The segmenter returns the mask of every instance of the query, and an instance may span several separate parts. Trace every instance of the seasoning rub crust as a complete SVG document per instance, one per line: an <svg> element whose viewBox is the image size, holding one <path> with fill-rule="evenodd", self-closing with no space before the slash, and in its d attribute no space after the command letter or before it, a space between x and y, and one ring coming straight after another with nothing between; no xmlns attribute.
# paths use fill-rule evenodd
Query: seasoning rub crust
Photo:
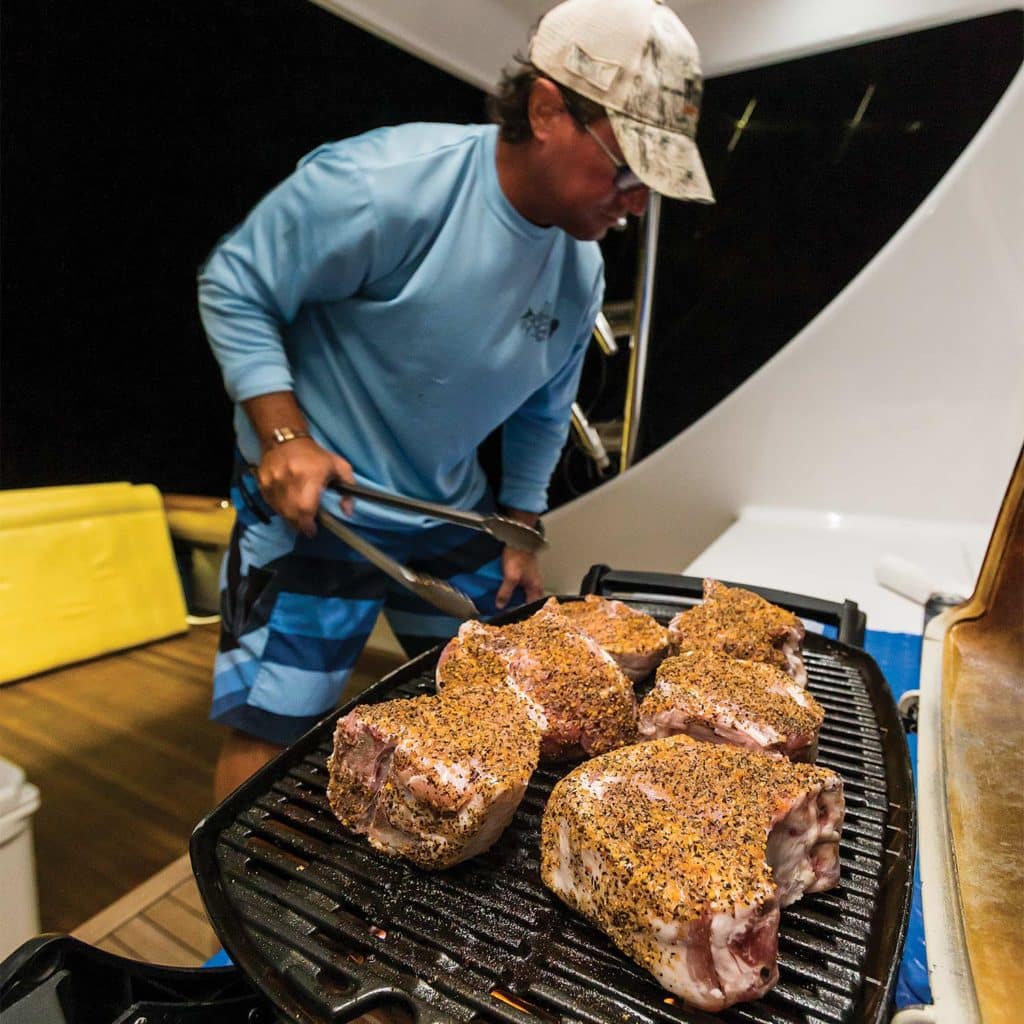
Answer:
<svg viewBox="0 0 1024 1024"><path fill-rule="evenodd" d="M602 929L622 951L654 975L662 986L696 1006L713 1011L763 995L776 981L779 910L804 894L832 888L839 880L838 844L844 811L841 779L830 770L677 736L619 749L578 766L554 787L542 820L541 872L544 883L569 905Z"/></svg>
<svg viewBox="0 0 1024 1024"><path fill-rule="evenodd" d="M327 794L332 810L344 826L367 837L372 846L389 855L402 856L427 869L445 868L484 851L497 840L515 813L539 759L540 731L513 695L470 686L461 691L458 702L429 696L358 706L337 722L333 752L328 762L329 780Z"/></svg>
<svg viewBox="0 0 1024 1024"><path fill-rule="evenodd" d="M558 760L599 754L636 740L637 706L631 682L596 641L572 627L558 611L546 605L528 619L501 627L489 626L473 621L464 623L456 637L444 649L438 663L436 676L439 693L456 700L464 687L482 685L509 691L518 697L542 733L541 759Z"/></svg>
<svg viewBox="0 0 1024 1024"><path fill-rule="evenodd" d="M574 626L591 637L609 654L632 681L637 682L649 675L669 652L669 633L652 616L632 608L623 602L594 595L586 595L582 600L561 602L554 598L549 599L546 606L561 613Z"/></svg>
<svg viewBox="0 0 1024 1024"><path fill-rule="evenodd" d="M660 738L682 733L706 742L727 743L748 749L783 754L792 760L814 762L817 754L818 734L824 718L824 710L809 692L798 686L788 674L767 663L737 660L717 650L704 648L666 659L658 669L655 686L640 705L639 732L642 739Z"/></svg>
<svg viewBox="0 0 1024 1024"><path fill-rule="evenodd" d="M752 592L738 587L729 587L714 579L706 578L703 583L704 602L676 615L669 624L671 643L676 654L711 646L737 659L764 662L786 671L799 686L806 686L807 676L802 654L802 644L806 629L801 620L791 612L769 602Z"/></svg>

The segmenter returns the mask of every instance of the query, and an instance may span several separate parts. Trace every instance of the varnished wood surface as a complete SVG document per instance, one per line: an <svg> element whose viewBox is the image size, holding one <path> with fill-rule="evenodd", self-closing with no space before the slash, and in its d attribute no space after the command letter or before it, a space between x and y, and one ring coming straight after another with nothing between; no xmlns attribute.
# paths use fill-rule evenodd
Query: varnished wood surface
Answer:
<svg viewBox="0 0 1024 1024"><path fill-rule="evenodd" d="M42 930L70 932L185 854L192 828L212 805L212 774L223 730L208 720L212 664L217 638L217 626L192 627L187 635L49 673L0 688L0 755L24 768L28 780L40 788L42 802L33 819ZM398 660L369 651L362 657L348 689L355 692L394 667Z"/></svg>
<svg viewBox="0 0 1024 1024"><path fill-rule="evenodd" d="M943 740L947 769L946 783L960 902L974 988L983 1020L988 1024L1013 1024L1021 1019L1020 997L1024 976L1020 949L1024 931L1024 618L1024 457L1021 453L982 568L976 593L946 634L943 692Z"/></svg>
<svg viewBox="0 0 1024 1024"><path fill-rule="evenodd" d="M75 937L113 953L149 963L183 967L202 966L221 946L206 916L187 855L183 856L75 930Z"/></svg>

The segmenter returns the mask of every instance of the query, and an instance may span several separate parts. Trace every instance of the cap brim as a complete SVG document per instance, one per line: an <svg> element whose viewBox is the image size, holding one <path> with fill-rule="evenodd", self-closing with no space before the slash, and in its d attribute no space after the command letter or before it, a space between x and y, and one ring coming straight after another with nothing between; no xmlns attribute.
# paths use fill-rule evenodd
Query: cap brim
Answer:
<svg viewBox="0 0 1024 1024"><path fill-rule="evenodd" d="M677 199L708 203L714 202L714 196L696 145L689 137L681 133L667 131L625 116L615 111L607 110L608 116L616 139L629 166L648 187L664 195Z"/></svg>

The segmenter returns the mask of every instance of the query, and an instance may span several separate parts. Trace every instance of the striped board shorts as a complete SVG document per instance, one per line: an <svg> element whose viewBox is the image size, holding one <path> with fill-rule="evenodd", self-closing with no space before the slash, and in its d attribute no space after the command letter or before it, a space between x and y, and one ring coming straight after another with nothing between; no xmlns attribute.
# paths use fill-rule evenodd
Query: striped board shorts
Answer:
<svg viewBox="0 0 1024 1024"><path fill-rule="evenodd" d="M337 704L381 610L410 658L454 636L461 624L397 584L323 527L310 539L292 529L265 504L251 475L236 475L231 495L238 516L221 572L221 638L215 661L211 718L259 738L287 746L311 728ZM488 535L449 524L413 531L358 528L361 535L404 565L448 581L468 595L485 618L498 612L494 600L502 581L501 544ZM508 607L523 603L524 595L517 589ZM494 509L490 497L477 508L479 512Z"/></svg>

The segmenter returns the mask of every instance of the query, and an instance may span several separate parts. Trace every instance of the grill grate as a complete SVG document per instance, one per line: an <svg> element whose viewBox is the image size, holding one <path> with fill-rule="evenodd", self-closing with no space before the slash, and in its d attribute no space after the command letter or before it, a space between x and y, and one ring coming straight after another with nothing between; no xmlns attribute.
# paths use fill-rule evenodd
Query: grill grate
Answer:
<svg viewBox="0 0 1024 1024"><path fill-rule="evenodd" d="M326 802L327 767L336 714L327 719L200 823L192 840L193 865L212 920L228 952L280 1009L298 1021L348 1020L378 1005L404 1006L419 1021L554 1022L778 1022L782 1024L843 1024L884 1019L902 943L913 855L910 768L896 712L877 667L867 654L810 634L805 646L810 689L827 710L820 736L818 763L837 771L844 780L847 809L841 852L841 886L830 892L806 897L783 912L779 941L780 982L764 999L712 1015L692 1009L664 991L595 929L556 900L540 883L538 838L541 817L550 788L571 766L539 769L509 829L489 852L446 872L429 873L377 853L338 824ZM428 654L398 670L362 696L373 701L431 693L435 655ZM644 608L665 622L678 608L644 602Z"/></svg>

